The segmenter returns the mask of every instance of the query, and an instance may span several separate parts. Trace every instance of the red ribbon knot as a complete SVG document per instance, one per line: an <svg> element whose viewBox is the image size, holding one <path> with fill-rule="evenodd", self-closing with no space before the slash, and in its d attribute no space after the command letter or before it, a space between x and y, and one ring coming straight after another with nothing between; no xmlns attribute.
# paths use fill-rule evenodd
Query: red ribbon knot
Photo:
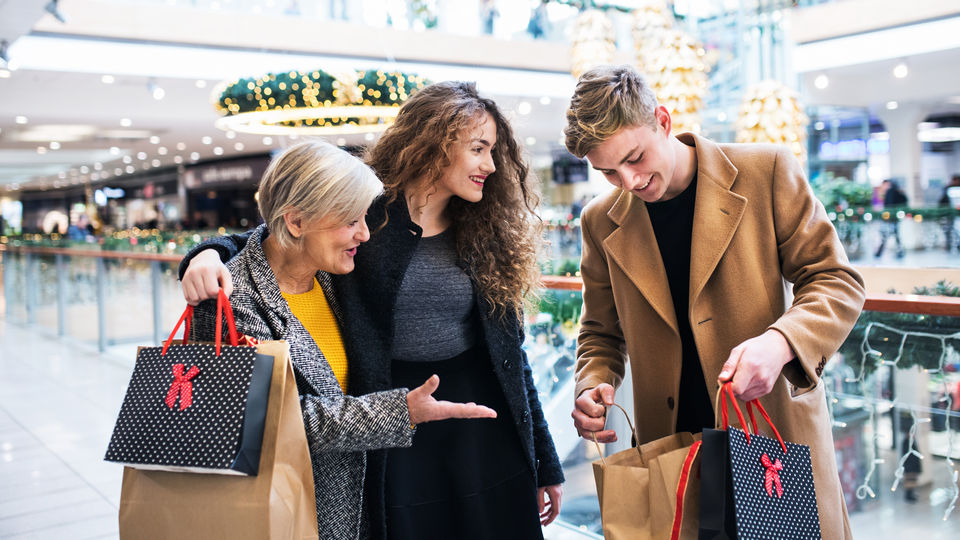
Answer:
<svg viewBox="0 0 960 540"><path fill-rule="evenodd" d="M179 395L180 399L180 411L192 405L192 384L191 379L195 377L199 372L199 368L195 366L191 367L188 372L184 375L184 364L174 364L172 370L174 378L166 397L165 402L168 407L173 408Z"/></svg>
<svg viewBox="0 0 960 540"><path fill-rule="evenodd" d="M765 488L769 496L773 497L772 488L775 485L778 498L783 496L783 490L780 478L779 473L783 468L782 462L778 459L773 463L765 452L761 457L761 461L765 469Z"/></svg>

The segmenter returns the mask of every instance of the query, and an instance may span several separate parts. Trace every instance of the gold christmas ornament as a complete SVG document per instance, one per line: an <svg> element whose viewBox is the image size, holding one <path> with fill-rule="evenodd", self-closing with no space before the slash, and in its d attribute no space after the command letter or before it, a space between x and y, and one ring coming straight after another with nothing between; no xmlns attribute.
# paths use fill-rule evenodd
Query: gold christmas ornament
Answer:
<svg viewBox="0 0 960 540"><path fill-rule="evenodd" d="M670 111L674 133L687 132L697 133L701 131L700 110L703 106L703 100L708 88L708 65L705 51L701 44L683 31L673 28L673 17L663 1L650 0L634 13L633 35L638 68L645 74L660 103Z"/></svg>
<svg viewBox="0 0 960 540"><path fill-rule="evenodd" d="M616 35L613 25L609 18L600 10L588 10L579 15L573 27L572 38L571 63L571 72L575 78L579 79L580 75L594 67L611 63L614 59Z"/></svg>
<svg viewBox="0 0 960 540"><path fill-rule="evenodd" d="M777 81L764 80L748 88L743 99L738 117L735 123L736 131L736 142L761 142L787 145L802 163L806 161L806 128L810 121L800 105L796 92Z"/></svg>

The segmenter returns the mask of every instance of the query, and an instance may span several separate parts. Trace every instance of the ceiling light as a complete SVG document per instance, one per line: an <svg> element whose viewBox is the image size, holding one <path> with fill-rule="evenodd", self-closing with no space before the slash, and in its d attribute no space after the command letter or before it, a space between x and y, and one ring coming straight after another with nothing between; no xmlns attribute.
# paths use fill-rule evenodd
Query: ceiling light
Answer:
<svg viewBox="0 0 960 540"><path fill-rule="evenodd" d="M199 153L195 152L192 152L190 155L190 159L194 161L198 160L200 156L199 157Z"/></svg>
<svg viewBox="0 0 960 540"><path fill-rule="evenodd" d="M28 121L27 117L23 116L16 116L15 119L15 123L17 124L24 125L28 123Z"/></svg>
<svg viewBox="0 0 960 540"><path fill-rule="evenodd" d="M183 159L182 156L178 155L173 158L174 163L178 164L182 163Z"/></svg>
<svg viewBox="0 0 960 540"><path fill-rule="evenodd" d="M896 110L898 107L898 102L896 101L888 101L886 104L886 109L891 110Z"/></svg>
<svg viewBox="0 0 960 540"><path fill-rule="evenodd" d="M825 125L823 121L816 121L814 125L815 130L820 131L822 131L825 127Z"/></svg>
<svg viewBox="0 0 960 540"><path fill-rule="evenodd" d="M132 123L131 119L127 118L121 118L120 123L121 127L129 127L133 124Z"/></svg>
<svg viewBox="0 0 960 540"><path fill-rule="evenodd" d="M51 141L49 144L50 149L53 150L57 150L61 148L61 146L59 142L55 141Z"/></svg>
<svg viewBox="0 0 960 540"><path fill-rule="evenodd" d="M101 82L105 84L112 84L116 81L115 80L114 76L107 74L101 76Z"/></svg>
<svg viewBox="0 0 960 540"><path fill-rule="evenodd" d="M186 149L186 144L182 142L178 142L176 145L176 147L178 151L182 151Z"/></svg>
<svg viewBox="0 0 960 540"><path fill-rule="evenodd" d="M102 170L102 163L98 162L97 161L94 165L94 169L98 171Z"/></svg>
<svg viewBox="0 0 960 540"><path fill-rule="evenodd" d="M218 146L213 148L213 153L218 156L223 154L224 152L222 147L221 147Z"/></svg>
<svg viewBox="0 0 960 540"><path fill-rule="evenodd" d="M243 151L244 147L244 144L241 142L236 142L234 146L235 150L238 151Z"/></svg>
<svg viewBox="0 0 960 540"><path fill-rule="evenodd" d="M207 86L207 82L205 80L199 79L195 82L196 87L201 89L206 87Z"/></svg>
<svg viewBox="0 0 960 540"><path fill-rule="evenodd" d="M340 138L338 138L336 142L337 146L345 146L346 143L346 139L342 137Z"/></svg>
<svg viewBox="0 0 960 540"><path fill-rule="evenodd" d="M541 105L549 105L551 102L551 98L548 96L542 96L539 101Z"/></svg>
<svg viewBox="0 0 960 540"><path fill-rule="evenodd" d="M63 179L67 178L66 177L66 173L64 171L60 171L58 174L58 178Z"/></svg>
<svg viewBox="0 0 960 540"><path fill-rule="evenodd" d="M237 137L236 132L235 132L231 130L226 132L225 135L228 139L233 139Z"/></svg>
<svg viewBox="0 0 960 540"><path fill-rule="evenodd" d="M158 147L157 149L157 153L160 155L165 155L169 152L168 151L166 147Z"/></svg>
<svg viewBox="0 0 960 540"><path fill-rule="evenodd" d="M154 159L151 161L151 165L154 167L158 167L162 164L161 163L159 159Z"/></svg>
<svg viewBox="0 0 960 540"><path fill-rule="evenodd" d="M364 139L369 142L374 140L374 134L372 133L368 133L364 135Z"/></svg>
<svg viewBox="0 0 960 540"><path fill-rule="evenodd" d="M149 142L152 144L158 144L159 142L159 137L154 135L149 138Z"/></svg>
<svg viewBox="0 0 960 540"><path fill-rule="evenodd" d="M118 167L114 169L114 174L118 176L122 174L123 173L123 169Z"/></svg>
<svg viewBox="0 0 960 540"><path fill-rule="evenodd" d="M517 105L517 110L520 114L525 115L531 113L532 107L530 103L526 101L522 101Z"/></svg>
<svg viewBox="0 0 960 540"><path fill-rule="evenodd" d="M137 159L142 161L146 159L147 155L146 153L141 151L137 153Z"/></svg>
<svg viewBox="0 0 960 540"><path fill-rule="evenodd" d="M525 140L527 146L532 146L536 144L536 138L532 136L528 136Z"/></svg>
<svg viewBox="0 0 960 540"><path fill-rule="evenodd" d="M43 154L47 153L47 148L43 146L39 146L36 150L38 154Z"/></svg>
<svg viewBox="0 0 960 540"><path fill-rule="evenodd" d="M5 69L0 69L0 78L9 78L11 77L11 73L9 70Z"/></svg>
<svg viewBox="0 0 960 540"><path fill-rule="evenodd" d="M825 89L829 84L829 78L824 74L820 74L815 78L814 82L814 86L818 89Z"/></svg>
<svg viewBox="0 0 960 540"><path fill-rule="evenodd" d="M900 62L894 67L893 71L893 75L897 78L904 78L908 75L909 71L908 67L905 62Z"/></svg>
<svg viewBox="0 0 960 540"><path fill-rule="evenodd" d="M80 171L82 174L86 174L90 171L89 167L85 166L81 166Z"/></svg>
<svg viewBox="0 0 960 540"><path fill-rule="evenodd" d="M152 96L155 100L162 100L165 96L165 91L162 87L156 86L151 90Z"/></svg>
<svg viewBox="0 0 960 540"><path fill-rule="evenodd" d="M122 159L123 163L128 164L129 164L133 161L132 160L131 156L128 155L124 155Z"/></svg>
<svg viewBox="0 0 960 540"><path fill-rule="evenodd" d="M136 171L135 167L131 165L127 165L125 169L125 172L129 174L131 174Z"/></svg>
<svg viewBox="0 0 960 540"><path fill-rule="evenodd" d="M271 137L267 136L265 137L263 137L262 142L264 145L268 145L268 146L273 144L273 141Z"/></svg>
<svg viewBox="0 0 960 540"><path fill-rule="evenodd" d="M203 138L202 136L201 142L206 145L208 145L212 143L212 138L208 136L204 136Z"/></svg>
<svg viewBox="0 0 960 540"><path fill-rule="evenodd" d="M114 146L110 147L109 151L111 155L118 155L120 150L118 147Z"/></svg>

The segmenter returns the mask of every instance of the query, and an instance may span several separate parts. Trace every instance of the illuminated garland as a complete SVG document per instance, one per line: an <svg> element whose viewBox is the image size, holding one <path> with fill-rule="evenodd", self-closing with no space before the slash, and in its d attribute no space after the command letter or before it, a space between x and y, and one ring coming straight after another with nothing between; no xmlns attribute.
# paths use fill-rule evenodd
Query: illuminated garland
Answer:
<svg viewBox="0 0 960 540"><path fill-rule="evenodd" d="M392 120L401 104L413 93L429 84L428 80L421 76L399 72L375 71L361 71L332 74L319 69L311 71L294 71L267 74L257 78L243 78L215 89L216 100L214 105L222 117L217 123L219 128L258 133L375 131L386 127Z"/></svg>

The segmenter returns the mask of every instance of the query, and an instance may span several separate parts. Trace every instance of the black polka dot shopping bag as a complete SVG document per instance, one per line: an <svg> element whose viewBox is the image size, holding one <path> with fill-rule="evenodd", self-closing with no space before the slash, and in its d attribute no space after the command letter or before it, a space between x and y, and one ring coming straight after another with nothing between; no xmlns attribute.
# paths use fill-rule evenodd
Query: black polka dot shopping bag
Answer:
<svg viewBox="0 0 960 540"><path fill-rule="evenodd" d="M189 305L163 347L141 347L106 455L105 460L125 464L119 513L121 539L210 538L288 539L317 538L316 508L311 464L287 342L258 341L237 334L229 302L221 289L218 301L216 328L221 328L224 313L230 344L221 343L219 330L214 343L187 343L193 310ZM183 345L172 342L181 324L185 325Z"/></svg>
<svg viewBox="0 0 960 540"><path fill-rule="evenodd" d="M746 406L753 430L751 434L729 384L725 383L718 392L723 429L705 429L702 434L700 482L699 539L704 540L739 539L744 540L821 539L820 524L809 447L784 441L759 401L747 402ZM773 438L758 433L753 407L757 409L772 431ZM728 395L743 430L729 425L726 400Z"/></svg>

